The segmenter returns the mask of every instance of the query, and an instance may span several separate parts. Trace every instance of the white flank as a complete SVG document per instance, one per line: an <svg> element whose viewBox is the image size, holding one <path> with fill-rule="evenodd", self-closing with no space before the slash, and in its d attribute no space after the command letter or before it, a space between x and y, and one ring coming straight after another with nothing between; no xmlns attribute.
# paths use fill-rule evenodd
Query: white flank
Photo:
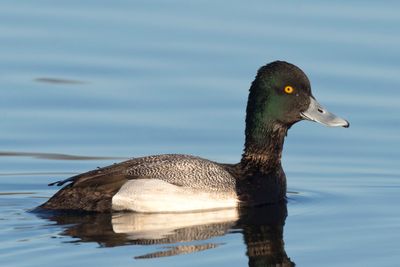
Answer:
<svg viewBox="0 0 400 267"><path fill-rule="evenodd" d="M237 196L231 193L213 192L203 191L186 187L177 186L158 179L135 179L126 182L116 194L112 197L112 206L113 210L129 210L139 212L181 212L201 210L219 209L237 207L238 203Z"/></svg>

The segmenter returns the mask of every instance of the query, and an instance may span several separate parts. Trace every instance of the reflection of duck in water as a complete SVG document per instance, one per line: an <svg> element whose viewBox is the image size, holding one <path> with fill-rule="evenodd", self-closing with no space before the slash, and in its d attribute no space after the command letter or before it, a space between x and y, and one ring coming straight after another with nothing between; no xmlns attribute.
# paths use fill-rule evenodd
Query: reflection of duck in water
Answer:
<svg viewBox="0 0 400 267"><path fill-rule="evenodd" d="M103 247L111 247L127 245L145 245L157 250L143 255L136 255L135 259L143 259L163 257L191 253L223 246L224 242L220 242L217 238L225 235L241 233L243 235L249 261L249 266L293 266L284 249L283 234L283 228L287 214L286 204L268 205L240 210L236 209L230 209L184 213L96 213L84 214L80 213L75 215L70 213L40 213L38 215L65 227L63 234L81 239L72 242L97 242ZM160 249L159 245L164 245Z"/></svg>
<svg viewBox="0 0 400 267"><path fill-rule="evenodd" d="M40 207L47 209L98 211L123 210L132 210L142 212L162 212L200 210L233 207L240 205L249 206L266 203L275 203L284 199L286 192L286 178L281 166L281 156L284 140L288 130L293 124L303 119L315 121L330 126L349 126L348 122L335 116L319 105L312 95L309 80L299 68L286 62L276 61L260 68L256 77L251 86L247 107L244 153L239 164L222 164L189 155L162 155L137 158L85 173L54 183L58 185L70 183Z"/></svg>

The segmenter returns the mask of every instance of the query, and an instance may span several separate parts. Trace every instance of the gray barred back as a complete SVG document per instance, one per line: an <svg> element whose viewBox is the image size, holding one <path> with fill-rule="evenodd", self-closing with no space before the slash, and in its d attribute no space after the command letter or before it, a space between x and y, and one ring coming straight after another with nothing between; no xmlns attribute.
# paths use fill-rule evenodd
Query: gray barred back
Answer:
<svg viewBox="0 0 400 267"><path fill-rule="evenodd" d="M129 167L125 170L128 177L138 178L143 177L163 180L171 184L193 188L215 191L235 192L236 186L236 180L232 175L221 166L214 162L202 158L189 155L171 154L148 156L129 160Z"/></svg>

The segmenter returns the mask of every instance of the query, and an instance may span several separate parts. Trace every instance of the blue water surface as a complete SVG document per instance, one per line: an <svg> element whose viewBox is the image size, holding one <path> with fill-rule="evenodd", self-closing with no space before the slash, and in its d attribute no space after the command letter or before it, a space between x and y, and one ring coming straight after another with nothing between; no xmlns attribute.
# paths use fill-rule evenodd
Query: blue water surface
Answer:
<svg viewBox="0 0 400 267"><path fill-rule="evenodd" d="M400 210L398 206L400 199L400 52L400 1L338 1L326 3L319 1L228 1L19 1L3 0L0 6L0 266L174 266L290 266L293 262L298 266L398 266L400 258ZM277 59L289 61L301 67L310 78L315 97L331 111L350 120L350 129L324 127L310 122L302 122L290 128L283 155L283 164L288 180L288 205L270 211L258 210L239 215L229 213L196 215L168 218L115 215L66 217L34 214L29 211L47 200L57 189L46 184L78 173L133 157L166 153L187 153L217 161L234 163L239 161L243 147L245 110L249 86L260 66ZM155 227L148 229L132 229L134 225ZM161 220L169 221L171 225L158 225Z"/></svg>

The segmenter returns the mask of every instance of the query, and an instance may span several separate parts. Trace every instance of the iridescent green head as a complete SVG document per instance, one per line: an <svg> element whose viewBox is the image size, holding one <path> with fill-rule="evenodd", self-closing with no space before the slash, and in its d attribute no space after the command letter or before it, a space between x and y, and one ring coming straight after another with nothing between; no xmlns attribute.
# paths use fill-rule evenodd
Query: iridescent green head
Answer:
<svg viewBox="0 0 400 267"><path fill-rule="evenodd" d="M247 108L246 125L246 136L248 130L253 129L253 134L258 134L257 128L265 128L266 125L273 126L278 126L288 128L297 122L303 119L315 121L328 126L339 126L348 127L349 123L345 120L338 117L329 112L320 105L312 95L310 83L307 77L303 71L295 65L282 61L275 61L264 66L259 69L256 77L252 84L250 91Z"/></svg>

